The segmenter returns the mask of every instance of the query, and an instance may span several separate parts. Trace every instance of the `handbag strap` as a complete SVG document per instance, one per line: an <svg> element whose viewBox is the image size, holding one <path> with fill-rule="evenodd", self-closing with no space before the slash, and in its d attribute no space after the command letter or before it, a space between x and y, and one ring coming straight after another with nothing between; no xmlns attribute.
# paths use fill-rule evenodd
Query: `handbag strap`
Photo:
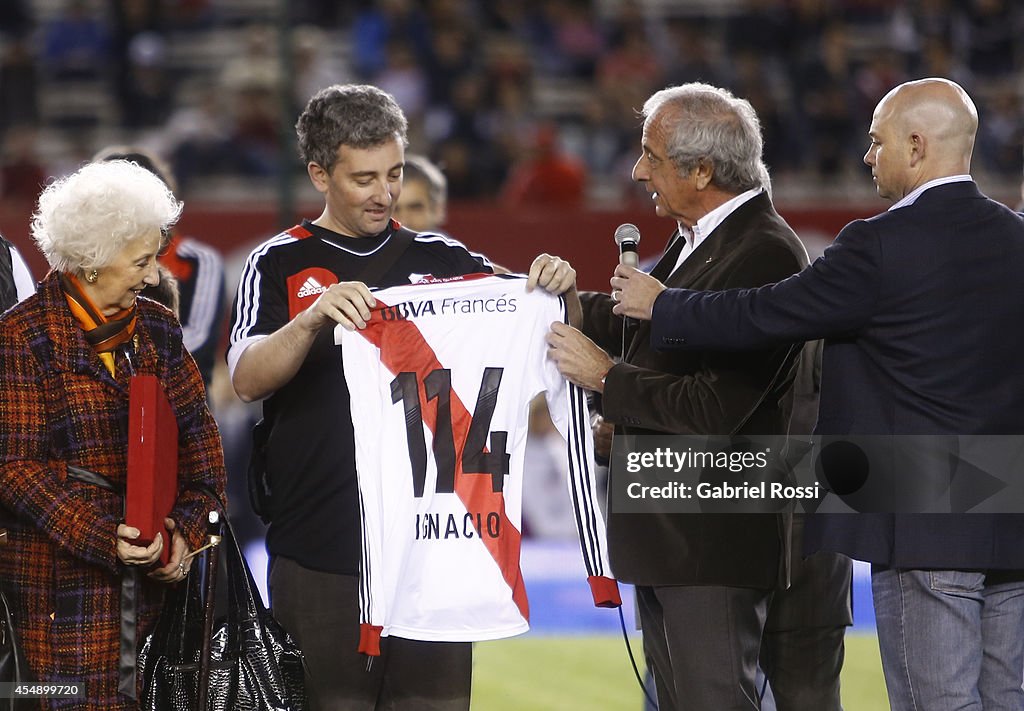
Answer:
<svg viewBox="0 0 1024 711"><path fill-rule="evenodd" d="M354 280L364 282L369 287L376 286L379 281L396 262L401 255L410 247L414 240L415 233L407 228L400 227L395 229L390 238L371 258L363 267Z"/></svg>
<svg viewBox="0 0 1024 711"><path fill-rule="evenodd" d="M138 569L124 566L122 570L120 589L119 676L119 692L133 699L137 699L136 672L137 650L138 594ZM72 465L67 465L67 477L97 487L124 497L125 487L96 472Z"/></svg>
<svg viewBox="0 0 1024 711"><path fill-rule="evenodd" d="M729 434L734 436L743 428L772 392L777 388L785 374L788 366L792 366L791 358L799 349L803 347L803 343L795 343L790 345L774 375L772 377L767 387L763 390L758 399Z"/></svg>
<svg viewBox="0 0 1024 711"><path fill-rule="evenodd" d="M68 478L74 479L103 489L119 495L124 495L125 491L125 487L115 482L103 475L86 469L71 465L67 465L67 474Z"/></svg>
<svg viewBox="0 0 1024 711"><path fill-rule="evenodd" d="M250 611L257 616L266 611L250 569L239 546L227 513L225 503L215 491L203 483L197 483L195 488L208 496L216 502L219 511L222 536L221 544L226 552L225 565L229 567L229 586L232 598L232 604L229 608L229 614L237 614L242 607L248 607L251 601Z"/></svg>
<svg viewBox="0 0 1024 711"><path fill-rule="evenodd" d="M12 666L12 678L3 681L18 682L25 680L27 670L25 660L15 628L10 605L4 592L0 588L0 605L2 616L0 620L0 645L8 650L10 662Z"/></svg>

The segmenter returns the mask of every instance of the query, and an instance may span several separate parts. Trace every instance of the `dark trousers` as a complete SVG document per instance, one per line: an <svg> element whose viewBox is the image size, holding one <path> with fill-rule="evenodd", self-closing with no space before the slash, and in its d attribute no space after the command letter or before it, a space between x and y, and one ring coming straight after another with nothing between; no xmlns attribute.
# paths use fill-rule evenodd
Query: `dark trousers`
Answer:
<svg viewBox="0 0 1024 711"><path fill-rule="evenodd" d="M648 667L653 670L660 711L749 711L759 707L755 680L762 632L772 591L737 587L692 585L688 586L636 586L636 597L643 635L643 644Z"/></svg>
<svg viewBox="0 0 1024 711"><path fill-rule="evenodd" d="M763 636L760 664L771 686L776 711L841 711L840 692L840 674L844 658L844 639L846 627L852 624L851 593L852 561L845 556L833 553L816 553L806 558L802 557L804 518L798 514L793 521L791 586L787 589L778 589L773 595Z"/></svg>
<svg viewBox="0 0 1024 711"><path fill-rule="evenodd" d="M771 686L776 711L841 711L840 692L840 673L844 657L844 643L845 627L811 627L789 630L765 631L762 647L761 665Z"/></svg>
<svg viewBox="0 0 1024 711"><path fill-rule="evenodd" d="M359 623L358 577L326 573L307 569L289 558L273 556L270 563L269 584L272 610L276 618L295 639L304 653L307 690L311 711L468 711L470 703L472 664L472 643L430 642L388 637L381 639L381 657L371 657L358 653Z"/></svg>

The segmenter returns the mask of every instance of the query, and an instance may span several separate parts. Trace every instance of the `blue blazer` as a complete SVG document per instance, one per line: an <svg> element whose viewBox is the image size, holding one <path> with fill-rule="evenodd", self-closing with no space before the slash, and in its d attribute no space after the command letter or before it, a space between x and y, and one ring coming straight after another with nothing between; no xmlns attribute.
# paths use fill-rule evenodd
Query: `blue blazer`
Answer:
<svg viewBox="0 0 1024 711"><path fill-rule="evenodd" d="M1024 217L983 195L972 181L940 185L924 192L912 205L848 224L823 256L795 276L762 288L714 292L668 289L659 296L653 310L651 337L654 348L749 349L785 342L824 338L820 408L815 432L824 435L932 435L1021 434L1024 427ZM852 557L894 567L974 569L1024 569L1024 516L969 514L848 514L815 517L808 527L808 549L839 551Z"/></svg>

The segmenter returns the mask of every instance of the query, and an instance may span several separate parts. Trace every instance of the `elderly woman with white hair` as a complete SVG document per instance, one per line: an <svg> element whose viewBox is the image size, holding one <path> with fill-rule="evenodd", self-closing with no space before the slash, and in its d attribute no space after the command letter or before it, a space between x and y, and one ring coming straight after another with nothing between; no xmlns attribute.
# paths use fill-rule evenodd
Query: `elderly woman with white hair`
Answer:
<svg viewBox="0 0 1024 711"><path fill-rule="evenodd" d="M0 547L0 581L11 604L32 681L82 684L87 698L76 701L53 698L46 702L62 709L135 709L135 646L154 624L167 586L185 579L191 561L186 553L203 545L206 513L214 506L209 490L223 498L225 474L220 440L196 365L182 344L181 327L170 310L138 294L158 281L157 258L165 232L180 214L181 205L158 177L133 163L116 161L90 164L44 188L32 221L32 235L52 268L36 292L0 318L0 527L7 530ZM121 494L83 479L81 472L93 472L116 489L124 485L127 467L129 379L135 374L155 374L164 390L178 425L178 497L165 523L170 539L169 563L161 565L162 535L146 546L138 541L140 530L125 525Z"/></svg>

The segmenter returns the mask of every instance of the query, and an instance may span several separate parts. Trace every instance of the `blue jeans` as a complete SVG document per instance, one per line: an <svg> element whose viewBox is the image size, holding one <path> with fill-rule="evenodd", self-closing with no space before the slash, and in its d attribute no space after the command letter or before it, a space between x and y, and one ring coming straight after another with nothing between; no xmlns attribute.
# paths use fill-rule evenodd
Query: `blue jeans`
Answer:
<svg viewBox="0 0 1024 711"><path fill-rule="evenodd" d="M1024 581L987 585L984 571L872 569L872 588L882 665L892 711L1020 711L1024 707Z"/></svg>

